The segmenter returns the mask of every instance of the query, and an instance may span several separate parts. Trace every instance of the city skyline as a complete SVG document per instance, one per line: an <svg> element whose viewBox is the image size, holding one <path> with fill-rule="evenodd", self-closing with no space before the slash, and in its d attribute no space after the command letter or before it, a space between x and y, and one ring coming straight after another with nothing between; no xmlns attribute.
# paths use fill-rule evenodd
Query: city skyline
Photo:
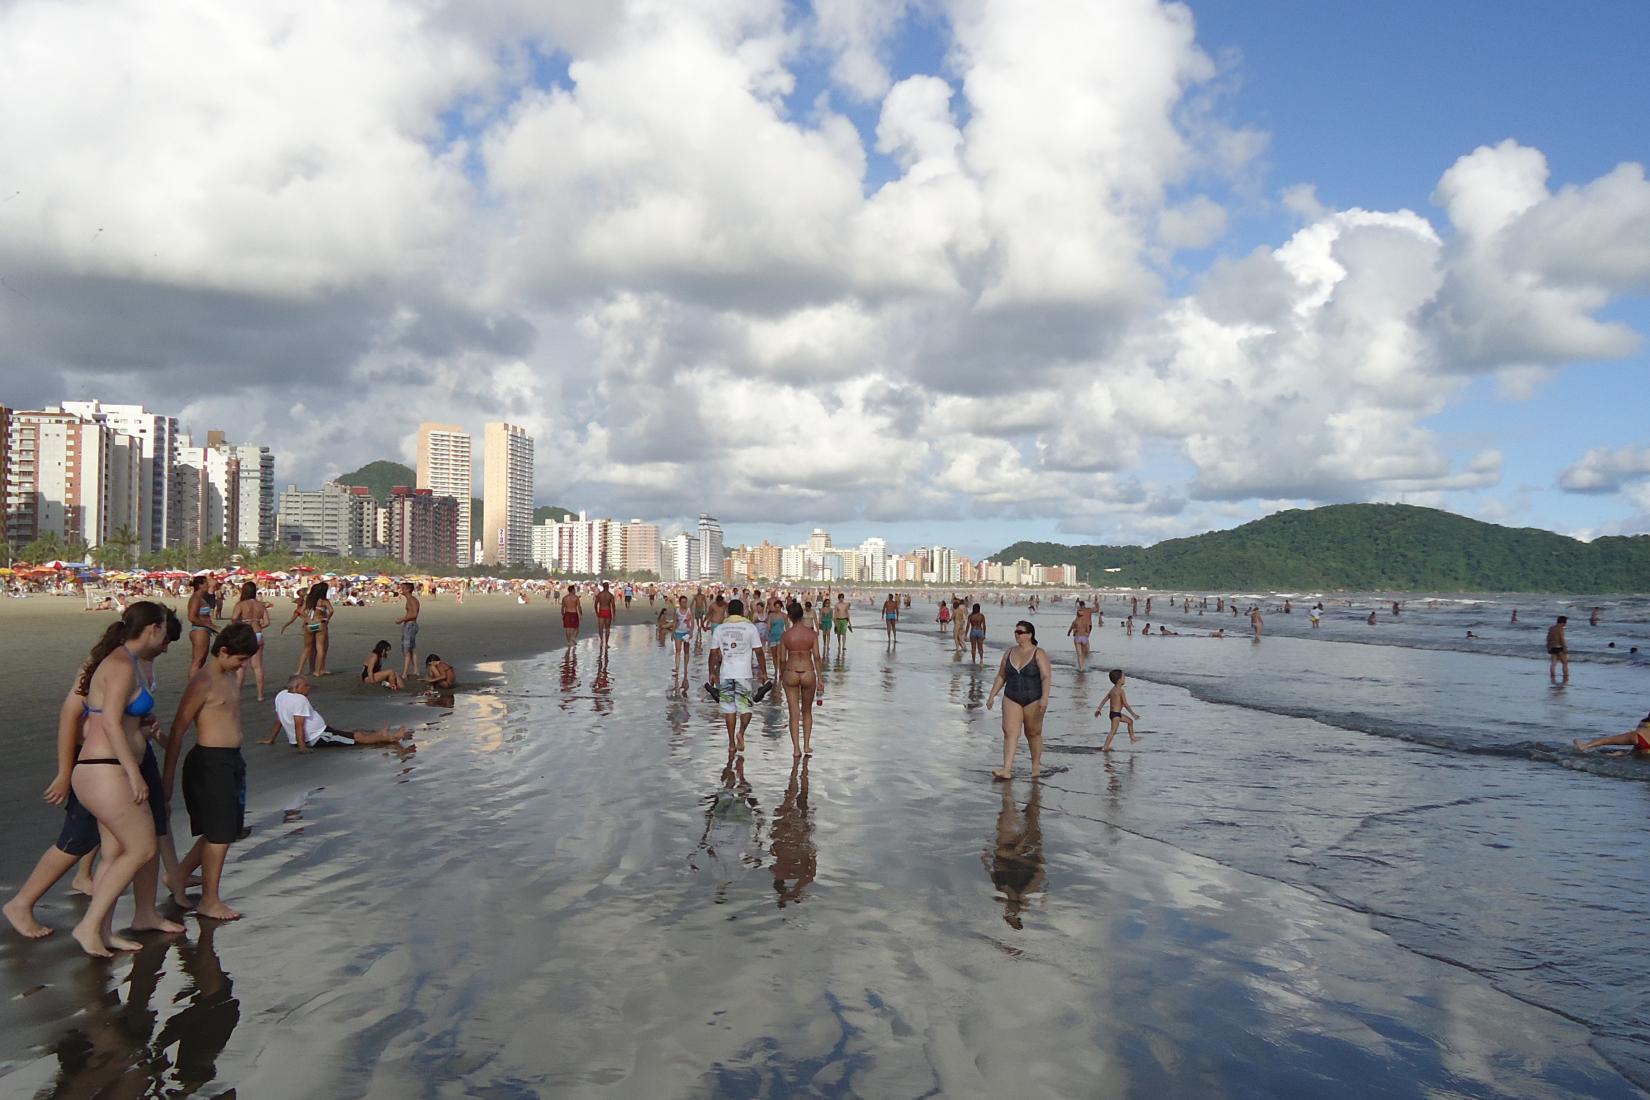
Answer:
<svg viewBox="0 0 1650 1100"><path fill-rule="evenodd" d="M1580 18L1530 0L1500 5L1493 19L1415 0L1366 9L1254 10L1222 0L1096 2L620 4L495 17L485 5L436 17L396 0L354 11L237 8L206 24L165 6L137 6L116 20L84 7L25 0L0 8L0 85L19 108L0 117L0 319L8 403L33 409L66 398L147 404L272 445L283 479L309 485L378 457L415 462L419 421L516 424L534 438L536 501L637 515L717 515L727 534L826 523L989 548L1019 539L1150 543L1316 503L1399 500L1586 537L1650 530L1650 442L1640 416L1650 325L1650 192L1641 130L1650 90L1637 75L1650 31L1636 5L1601 5ZM313 95L281 95L264 72L294 73ZM185 54L130 49L132 40L195 42Z"/></svg>

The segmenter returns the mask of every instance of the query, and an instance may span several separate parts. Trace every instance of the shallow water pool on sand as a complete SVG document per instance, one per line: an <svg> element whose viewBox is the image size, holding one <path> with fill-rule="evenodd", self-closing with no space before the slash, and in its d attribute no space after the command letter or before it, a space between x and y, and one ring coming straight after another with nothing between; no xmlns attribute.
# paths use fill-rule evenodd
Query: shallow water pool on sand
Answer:
<svg viewBox="0 0 1650 1100"><path fill-rule="evenodd" d="M1638 1096L1594 1048L1588 1028L1500 991L1486 976L1406 949L1372 922L1373 903L1333 901L1350 879L1315 882L1311 854L1355 847L1356 823L1414 803L1413 782L1449 785L1446 773L1407 770L1419 748L1389 741L1357 759L1335 750L1327 726L1200 702L1177 688L1140 686L1155 734L1109 761L1093 753L1099 681L1058 674L1048 763L1069 768L1039 783L992 784L998 717L982 709L991 671L956 663L932 637L907 637L893 654L866 632L831 669L811 760L793 765L782 705L759 706L745 756L731 765L713 703L669 697L669 654L633 628L599 661L591 645L510 666L507 685L465 698L410 763L389 760L373 778L314 793L295 823L259 819L255 842L233 856L227 887L249 920L109 966L7 952L15 982L37 965L49 987L7 1013L4 1094L95 1095L97 1083L120 1078L253 1096L823 1095L913 1096L1329 1095L1353 1085L1360 1096ZM1371 892L1404 898L1403 876L1379 873Z"/></svg>

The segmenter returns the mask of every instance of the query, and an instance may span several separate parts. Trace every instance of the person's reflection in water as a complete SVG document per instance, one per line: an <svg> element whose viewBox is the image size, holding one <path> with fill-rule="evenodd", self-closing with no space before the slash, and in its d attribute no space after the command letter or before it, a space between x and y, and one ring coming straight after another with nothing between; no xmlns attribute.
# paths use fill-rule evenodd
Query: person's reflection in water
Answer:
<svg viewBox="0 0 1650 1100"><path fill-rule="evenodd" d="M1103 765L1107 778L1108 805L1113 810L1120 810L1124 803L1127 781L1132 776L1138 757L1131 753L1126 759L1126 763L1120 764L1112 759L1106 759Z"/></svg>
<svg viewBox="0 0 1650 1100"><path fill-rule="evenodd" d="M696 871L702 869L698 858L701 852L709 856L719 874L714 900L718 905L726 902L728 888L735 878L734 860L752 867L761 867L764 861L758 848L762 827L760 806L744 773L744 755L732 754L722 770L719 789L706 798L705 828L696 850L689 858L689 865Z"/></svg>
<svg viewBox="0 0 1650 1100"><path fill-rule="evenodd" d="M608 666L608 648L600 649L592 687L594 698L593 710L599 714L611 713L613 706Z"/></svg>
<svg viewBox="0 0 1650 1100"><path fill-rule="evenodd" d="M560 704L563 711L571 708L573 697L579 683L577 658L575 650L570 647L565 650L561 666L560 679L560 684L563 697Z"/></svg>
<svg viewBox="0 0 1650 1100"><path fill-rule="evenodd" d="M150 1005L169 945L176 937L149 943L132 957L125 1001L106 986L110 967L106 964L87 966L76 975L86 1007L76 1026L58 1041L53 1052L59 1060L59 1075L55 1088L43 1095L51 1098L160 1095L159 1086L168 1063L158 1053L162 1048L149 1043L158 1016Z"/></svg>
<svg viewBox="0 0 1650 1100"><path fill-rule="evenodd" d="M986 861L991 878L1004 904L1003 916L1006 923L1017 930L1023 928L1022 914L1031 904L1033 898L1043 892L1046 878L1040 819L1041 784L1034 778L1031 782L1031 795L1022 812L1015 804L1011 780L1003 785L1001 807L997 820L995 845Z"/></svg>
<svg viewBox="0 0 1650 1100"><path fill-rule="evenodd" d="M809 760L805 758L799 762L793 761L789 782L783 803L775 812L770 831L772 862L771 868L778 905L782 909L788 902L801 903L805 888L815 879L817 871L817 848L813 839L814 826L811 820L808 801L809 785Z"/></svg>
<svg viewBox="0 0 1650 1100"><path fill-rule="evenodd" d="M213 943L217 927L202 921L195 943L178 945L183 968L193 981L193 989L188 992L186 1005L167 1020L156 1039L156 1050L166 1050L176 1043L175 1077L188 1094L217 1077L217 1062L240 1020L239 1002L233 995L233 983L222 967Z"/></svg>
<svg viewBox="0 0 1650 1100"><path fill-rule="evenodd" d="M451 692L430 692L425 697L426 706L451 710L455 705L455 695Z"/></svg>

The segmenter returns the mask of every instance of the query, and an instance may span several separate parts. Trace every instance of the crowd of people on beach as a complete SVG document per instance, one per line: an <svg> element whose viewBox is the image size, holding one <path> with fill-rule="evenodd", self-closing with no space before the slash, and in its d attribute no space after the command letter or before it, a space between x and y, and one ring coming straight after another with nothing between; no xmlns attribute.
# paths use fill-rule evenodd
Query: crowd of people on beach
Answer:
<svg viewBox="0 0 1650 1100"><path fill-rule="evenodd" d="M129 888L135 903L130 931L176 933L184 928L157 908L162 885L177 909L222 922L241 916L223 898L223 874L230 847L245 835L246 791L241 700L249 668L258 702L266 700L265 640L278 599L292 600L281 633L296 625L303 635L298 664L274 698L272 725L260 744L272 744L282 734L299 754L326 746L411 746L407 727L352 730L329 724L309 697L314 679L329 676L330 624L339 606L398 601L401 661L397 671L390 640L379 640L361 661L361 684L399 692L416 679L435 692L453 689L458 671L435 653L417 663L423 599L483 590L512 592L517 603L555 602L567 645L580 641L587 598L595 614L597 647L606 655L617 610L645 597L654 615L656 642L672 650L671 695L690 695L694 657L708 650L703 694L716 703L727 732L729 764L742 755L754 708L778 690L787 707L794 762L813 755L814 712L825 704L825 661L845 654L858 617L878 624L890 651L913 616L912 595L805 589L596 581L558 586L398 580L361 585L308 579L262 587L258 580L204 574L119 594L119 617L99 635L62 701L56 733L58 766L44 799L66 811L62 831L3 911L17 933L39 939L52 931L34 917L34 906L68 872L91 898L72 934L86 952L99 957L141 946L111 926L116 900ZM1033 778L1042 775L1043 732L1055 672L1032 619L1020 618L997 665L985 706L992 711L1001 699L1002 761L993 778L1012 779L1020 741L1025 742ZM1096 633L1105 627L1104 599L1116 601L1116 627L1132 637L1136 619L1160 610L1156 626L1145 617L1143 637L1181 637L1162 623L1162 608L1187 616L1212 613L1246 621L1255 642L1264 634L1262 607L1225 598L1092 593L1077 600L1067 630L1078 675L1087 671ZM959 660L984 665L991 597L954 594L938 601L935 621ZM173 718L163 732L156 706L156 663L188 631L188 681ZM1119 732L1139 742L1125 670L1113 667L1095 716L1110 723L1100 750L1109 753ZM1545 635L1550 675L1559 686L1570 679L1565 615ZM1650 753L1649 715L1631 731L1574 745L1581 753L1612 746ZM169 809L180 782L193 843L181 856L171 832ZM1318 629L1326 610L1321 599L1308 610L1312 629ZM184 600L182 618L150 595ZM237 601L228 608L224 582L235 582ZM1032 593L1024 605L1035 616L1042 598ZM1003 608L1010 595L995 592L995 607ZM1275 611L1293 614L1291 599Z"/></svg>

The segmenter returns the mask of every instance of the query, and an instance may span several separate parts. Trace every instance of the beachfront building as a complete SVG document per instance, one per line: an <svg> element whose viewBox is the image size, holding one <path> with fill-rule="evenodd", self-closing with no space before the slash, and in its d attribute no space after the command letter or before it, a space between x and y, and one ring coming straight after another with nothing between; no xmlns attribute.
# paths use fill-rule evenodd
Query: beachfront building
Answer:
<svg viewBox="0 0 1650 1100"><path fill-rule="evenodd" d="M132 530L139 540L134 548L137 553L154 552L167 545L170 519L172 477L179 437L178 418L158 414L140 405L111 404L89 401L63 401L61 408L84 419L104 423L117 432L137 441L138 521Z"/></svg>
<svg viewBox="0 0 1650 1100"><path fill-rule="evenodd" d="M259 552L276 545L274 459L267 445L229 443L221 430L208 431L205 444L197 447L190 435L180 437L173 471L171 515L177 516L172 544L197 549L219 540L231 548Z"/></svg>
<svg viewBox="0 0 1650 1100"><path fill-rule="evenodd" d="M810 534L807 545L808 550L817 555L821 555L832 548L831 535L822 529L816 528Z"/></svg>
<svg viewBox="0 0 1650 1100"><path fill-rule="evenodd" d="M696 536L683 532L671 538L665 545L661 561L661 579L669 581L696 581L702 577L700 540Z"/></svg>
<svg viewBox="0 0 1650 1100"><path fill-rule="evenodd" d="M373 556L378 553L377 538L379 505L366 486L348 486L328 481L318 490L303 490L291 484L280 495L277 519L277 542L284 549L297 553L361 556Z"/></svg>
<svg viewBox="0 0 1650 1100"><path fill-rule="evenodd" d="M416 488L429 489L437 496L451 496L463 503L470 501L473 495L473 439L461 426L424 421L419 425L416 466ZM457 565L466 566L472 564L472 547L471 515L469 507L460 507L455 547Z"/></svg>
<svg viewBox="0 0 1650 1100"><path fill-rule="evenodd" d="M469 503L447 495L437 496L432 490L401 486L391 488L389 499L388 552L390 557L408 564L431 569L455 568L457 564L457 529L460 511Z"/></svg>
<svg viewBox="0 0 1650 1100"><path fill-rule="evenodd" d="M887 579L887 541L880 537L871 537L862 542L859 548L861 563L861 571L857 579L870 583L880 583Z"/></svg>
<svg viewBox="0 0 1650 1100"><path fill-rule="evenodd" d="M533 564L550 572L555 572L557 565L556 547L558 530L560 526L558 521L551 520L533 526L531 534L532 540L532 558Z"/></svg>
<svg viewBox="0 0 1650 1100"><path fill-rule="evenodd" d="M52 533L64 543L84 542L88 547L101 546L112 537L132 536L131 549L136 550L140 539L142 491L141 444L104 420L87 419L55 405L45 409L9 412L6 417L5 528L7 540L16 547Z"/></svg>
<svg viewBox="0 0 1650 1100"><path fill-rule="evenodd" d="M534 515L534 442L524 429L501 421L487 423L484 428L483 559L485 563L507 567L527 565L532 561L532 528Z"/></svg>
<svg viewBox="0 0 1650 1100"><path fill-rule="evenodd" d="M707 579L720 581L723 577L724 540L722 527L716 518L706 513L700 513L698 524L698 538L700 557L700 570L699 575Z"/></svg>
<svg viewBox="0 0 1650 1100"><path fill-rule="evenodd" d="M778 580L782 575L782 549L773 545L765 538L760 545L750 550L749 566L752 577L766 580Z"/></svg>
<svg viewBox="0 0 1650 1100"><path fill-rule="evenodd" d="M807 552L804 546L781 547L780 554L779 579L796 580L804 578L807 567L806 558Z"/></svg>
<svg viewBox="0 0 1650 1100"><path fill-rule="evenodd" d="M660 540L660 529L657 524L645 523L638 518L633 518L622 526L620 533L620 550L621 570L632 573L650 572L656 574L660 572L661 545Z"/></svg>

